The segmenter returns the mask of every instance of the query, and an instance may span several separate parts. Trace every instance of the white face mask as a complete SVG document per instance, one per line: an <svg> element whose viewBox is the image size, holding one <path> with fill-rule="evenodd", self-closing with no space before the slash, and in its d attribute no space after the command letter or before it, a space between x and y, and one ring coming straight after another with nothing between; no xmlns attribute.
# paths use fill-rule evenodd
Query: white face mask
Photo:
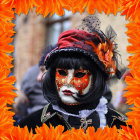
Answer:
<svg viewBox="0 0 140 140"><path fill-rule="evenodd" d="M58 92L58 94L62 102L69 105L72 105L81 104L73 98L76 97L77 97L77 93L78 94L84 95L87 94L90 88L91 88L92 83L92 79L93 77L88 70L79 69L81 70L67 69L63 69L57 68L56 71L56 84Z"/></svg>

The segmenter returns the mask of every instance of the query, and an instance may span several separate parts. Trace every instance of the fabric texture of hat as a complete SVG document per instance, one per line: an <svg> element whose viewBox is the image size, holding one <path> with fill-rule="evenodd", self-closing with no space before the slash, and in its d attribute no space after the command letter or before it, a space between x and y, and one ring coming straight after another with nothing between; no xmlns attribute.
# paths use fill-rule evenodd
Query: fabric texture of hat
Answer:
<svg viewBox="0 0 140 140"><path fill-rule="evenodd" d="M75 29L68 30L60 34L60 36L59 36L56 48L55 48L49 53L47 55L45 59L45 64L47 69L49 67L53 60L58 54L61 55L61 53L70 53L73 55L75 55L75 53L80 53L88 57L93 60L93 62L97 64L98 66L103 72L107 78L112 77L110 76L114 73L119 78L122 76L117 68L117 64L116 53L115 51L116 49L114 45L111 37L107 37L99 28L99 25L101 25L96 23L100 23L96 17L94 16L94 19L89 16L84 19L83 20L82 25ZM110 30L111 31L113 30L110 28L107 33L109 34ZM113 35L115 35L114 32ZM89 23L88 21L89 19ZM92 26L93 24L93 28Z"/></svg>

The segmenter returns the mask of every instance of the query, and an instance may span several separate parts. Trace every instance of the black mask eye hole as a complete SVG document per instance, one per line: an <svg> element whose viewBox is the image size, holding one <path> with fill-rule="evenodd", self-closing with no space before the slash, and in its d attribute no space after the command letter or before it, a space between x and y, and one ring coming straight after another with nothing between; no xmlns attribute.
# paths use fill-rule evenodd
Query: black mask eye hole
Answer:
<svg viewBox="0 0 140 140"><path fill-rule="evenodd" d="M80 78L84 77L86 73L81 72L77 72L75 75L75 77Z"/></svg>
<svg viewBox="0 0 140 140"><path fill-rule="evenodd" d="M65 70L58 70L58 73L63 76L67 76L67 74Z"/></svg>

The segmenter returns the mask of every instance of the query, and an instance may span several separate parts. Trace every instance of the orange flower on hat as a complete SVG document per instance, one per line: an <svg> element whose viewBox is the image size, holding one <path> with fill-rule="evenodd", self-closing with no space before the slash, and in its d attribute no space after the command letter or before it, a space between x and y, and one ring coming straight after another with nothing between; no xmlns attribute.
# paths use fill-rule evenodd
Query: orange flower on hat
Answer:
<svg viewBox="0 0 140 140"><path fill-rule="evenodd" d="M113 45L112 43L108 41L107 43L107 41L104 43L99 43L98 46L94 46L96 45L91 41L85 41L86 43L92 46L95 53L98 57L101 62L103 62L104 65L106 69L106 72L111 74L116 72L116 68L114 60L112 59L113 55ZM112 71L109 70L114 70Z"/></svg>
<svg viewBox="0 0 140 140"><path fill-rule="evenodd" d="M103 62L107 69L112 67L112 56L113 58L112 46L109 47L107 44L107 42L103 43L100 43L97 48L96 52L100 60Z"/></svg>

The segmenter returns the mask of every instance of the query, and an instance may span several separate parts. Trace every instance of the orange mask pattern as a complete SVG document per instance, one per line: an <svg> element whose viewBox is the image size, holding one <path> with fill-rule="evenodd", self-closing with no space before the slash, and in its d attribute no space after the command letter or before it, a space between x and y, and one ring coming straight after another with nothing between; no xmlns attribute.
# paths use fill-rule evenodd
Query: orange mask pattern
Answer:
<svg viewBox="0 0 140 140"><path fill-rule="evenodd" d="M73 87L78 90L78 94L79 92L82 96L83 92L83 90L86 89L86 88L89 84L90 72L87 70L79 69L81 70L74 70L74 71L71 78L69 79L71 80L68 80L69 76L69 72L68 69L63 69L57 68L56 71L56 84L58 88L58 91L60 91L60 88L65 85L68 85Z"/></svg>

